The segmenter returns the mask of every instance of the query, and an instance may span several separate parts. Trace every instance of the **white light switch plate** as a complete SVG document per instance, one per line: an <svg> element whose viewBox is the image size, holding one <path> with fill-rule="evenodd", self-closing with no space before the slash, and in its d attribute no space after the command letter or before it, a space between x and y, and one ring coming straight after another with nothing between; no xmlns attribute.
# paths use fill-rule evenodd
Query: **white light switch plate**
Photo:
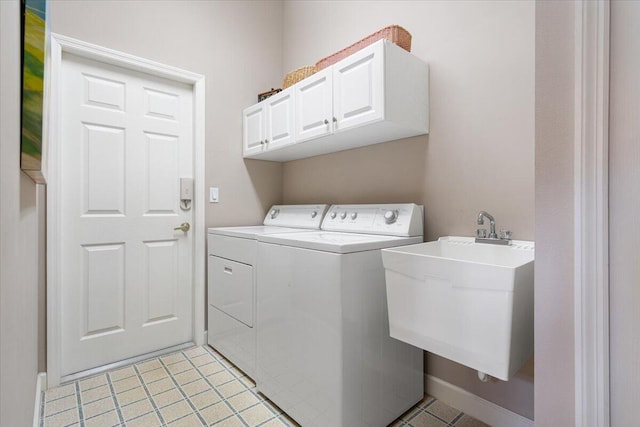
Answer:
<svg viewBox="0 0 640 427"><path fill-rule="evenodd" d="M219 188L215 187L210 187L209 196L209 202L212 203L218 203L219 201Z"/></svg>

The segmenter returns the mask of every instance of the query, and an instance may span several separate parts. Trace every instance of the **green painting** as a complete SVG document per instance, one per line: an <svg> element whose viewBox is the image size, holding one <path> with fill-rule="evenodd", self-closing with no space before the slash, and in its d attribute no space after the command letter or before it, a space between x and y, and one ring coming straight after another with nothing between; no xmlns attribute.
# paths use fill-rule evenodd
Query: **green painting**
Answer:
<svg viewBox="0 0 640 427"><path fill-rule="evenodd" d="M44 183L44 178L42 171L43 113L46 28L46 0L23 0L23 50L22 117L21 156L21 167L35 182Z"/></svg>

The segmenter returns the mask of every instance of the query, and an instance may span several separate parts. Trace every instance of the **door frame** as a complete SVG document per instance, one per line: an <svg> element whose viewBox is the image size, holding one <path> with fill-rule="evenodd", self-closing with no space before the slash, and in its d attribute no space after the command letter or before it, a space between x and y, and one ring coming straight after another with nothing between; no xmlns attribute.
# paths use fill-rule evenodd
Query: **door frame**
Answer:
<svg viewBox="0 0 640 427"><path fill-rule="evenodd" d="M610 423L609 403L610 399L609 378L609 247L608 194L609 74L610 5L609 0L598 0L594 2L582 1L575 2L575 36L574 169L574 255L575 259L574 278L574 298L575 426L609 427Z"/></svg>
<svg viewBox="0 0 640 427"><path fill-rule="evenodd" d="M62 95L61 84L62 53L68 53L127 69L186 84L192 86L193 100L194 172L195 194L193 202L194 217L193 222L194 239L193 254L193 315L192 324L194 345L201 345L205 343L205 243L204 195L205 159L205 76L110 49L98 46L51 32L47 54L47 67L46 110L45 115L48 119L46 124L45 143L47 154L47 246L46 250L47 272L47 387L54 387L60 384L61 377L61 294L60 259L62 234L60 204L61 184L59 174L59 166L61 162L61 152L59 145L61 140L60 111Z"/></svg>

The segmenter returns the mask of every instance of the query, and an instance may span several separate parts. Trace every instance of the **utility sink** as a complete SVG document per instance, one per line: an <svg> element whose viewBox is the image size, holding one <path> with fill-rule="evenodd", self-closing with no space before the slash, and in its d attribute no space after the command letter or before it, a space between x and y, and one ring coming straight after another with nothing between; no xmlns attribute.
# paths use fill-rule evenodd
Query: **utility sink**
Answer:
<svg viewBox="0 0 640 427"><path fill-rule="evenodd" d="M393 337L500 379L507 381L533 354L534 242L513 241L507 246L478 243L471 237L442 237L437 241L381 250L385 269L390 332Z"/></svg>

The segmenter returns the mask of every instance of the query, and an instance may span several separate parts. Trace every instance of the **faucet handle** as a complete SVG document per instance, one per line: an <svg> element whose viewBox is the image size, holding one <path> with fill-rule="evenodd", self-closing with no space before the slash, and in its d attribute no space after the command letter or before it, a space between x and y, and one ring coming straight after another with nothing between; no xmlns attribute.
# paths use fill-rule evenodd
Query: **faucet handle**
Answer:
<svg viewBox="0 0 640 427"><path fill-rule="evenodd" d="M486 228L478 228L476 231L476 237L479 238L486 238L487 236L487 232Z"/></svg>
<svg viewBox="0 0 640 427"><path fill-rule="evenodd" d="M501 229L500 232L500 239L507 240L511 240L512 234L512 233L510 230L506 229Z"/></svg>

